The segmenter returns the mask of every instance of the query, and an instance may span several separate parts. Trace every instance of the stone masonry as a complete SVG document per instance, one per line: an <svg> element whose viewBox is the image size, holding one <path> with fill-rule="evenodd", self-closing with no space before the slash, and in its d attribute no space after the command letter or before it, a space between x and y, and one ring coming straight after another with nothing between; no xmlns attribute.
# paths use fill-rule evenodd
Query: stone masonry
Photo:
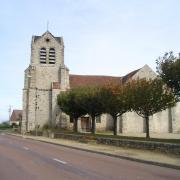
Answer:
<svg viewBox="0 0 180 180"><path fill-rule="evenodd" d="M59 92L65 90L69 88L69 72L68 68L64 64L64 45L62 37L54 37L51 33L47 31L41 36L33 36L31 44L31 61L29 67L25 71L23 95L23 108L22 131L30 131L35 129L35 127L41 127L45 124L50 124L55 125L56 121L56 117L59 115L59 110L56 104L56 97ZM53 49L53 53L49 52Z"/></svg>
<svg viewBox="0 0 180 180"><path fill-rule="evenodd" d="M120 85L134 79L140 78L152 79L157 76L155 72L147 65L146 65L141 68L131 72L122 77L103 76L71 75L64 63L64 43L62 37L55 37L48 31L41 36L33 36L31 44L31 58L29 67L25 71L24 81L23 98L22 128L23 132L31 131L37 128L43 127L46 124L53 126L58 126L65 128L72 129L73 124L68 116L62 112L60 110L57 104L57 96L60 92L65 91L70 88L85 86L103 85L107 83L117 83ZM180 133L180 102L174 107L158 113L150 117L150 132L157 133ZM144 119L139 116L134 112L128 112L118 119L118 131L121 133L127 133L132 132L143 133L145 130L145 126ZM104 131L113 129L113 124L111 116L106 114L102 114L99 121L97 121L96 126L98 131ZM83 126L90 129L91 121L90 117L86 122L79 118L78 125L78 130L83 132Z"/></svg>

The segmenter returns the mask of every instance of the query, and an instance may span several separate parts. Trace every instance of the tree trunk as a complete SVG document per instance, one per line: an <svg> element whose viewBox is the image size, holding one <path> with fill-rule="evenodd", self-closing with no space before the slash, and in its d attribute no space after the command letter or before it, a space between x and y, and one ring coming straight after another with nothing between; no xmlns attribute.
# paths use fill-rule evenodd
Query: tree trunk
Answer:
<svg viewBox="0 0 180 180"><path fill-rule="evenodd" d="M122 114L119 118L120 123L119 121L120 124L118 125L120 126L119 133L123 133L123 119Z"/></svg>
<svg viewBox="0 0 180 180"><path fill-rule="evenodd" d="M149 131L149 116L145 116L146 126L146 138L149 139L150 138Z"/></svg>
<svg viewBox="0 0 180 180"><path fill-rule="evenodd" d="M168 129L169 133L172 133L173 129L172 128L172 109L173 108L169 107L168 112L169 125Z"/></svg>
<svg viewBox="0 0 180 180"><path fill-rule="evenodd" d="M92 134L95 134L96 130L96 127L95 116L91 116L92 120L92 126L91 130Z"/></svg>
<svg viewBox="0 0 180 180"><path fill-rule="evenodd" d="M78 118L74 118L74 121L73 126L74 124L73 128L74 132L78 132Z"/></svg>
<svg viewBox="0 0 180 180"><path fill-rule="evenodd" d="M117 119L116 115L111 116L113 117L113 122L114 124L113 129L113 134L116 135L117 135Z"/></svg>

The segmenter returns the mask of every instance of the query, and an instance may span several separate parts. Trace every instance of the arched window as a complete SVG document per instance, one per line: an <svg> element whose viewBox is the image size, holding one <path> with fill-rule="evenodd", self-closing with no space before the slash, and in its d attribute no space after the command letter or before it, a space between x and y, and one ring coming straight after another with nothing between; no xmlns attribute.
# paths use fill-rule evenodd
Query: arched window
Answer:
<svg viewBox="0 0 180 180"><path fill-rule="evenodd" d="M49 64L55 64L55 49L54 48L50 48L49 51Z"/></svg>
<svg viewBox="0 0 180 180"><path fill-rule="evenodd" d="M40 63L45 64L46 64L46 48L41 48L40 51Z"/></svg>

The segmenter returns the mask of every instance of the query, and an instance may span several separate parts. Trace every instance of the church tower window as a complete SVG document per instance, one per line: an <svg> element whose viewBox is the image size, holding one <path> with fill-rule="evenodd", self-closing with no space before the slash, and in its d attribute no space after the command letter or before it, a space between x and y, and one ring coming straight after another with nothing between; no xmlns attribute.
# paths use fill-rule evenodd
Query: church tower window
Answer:
<svg viewBox="0 0 180 180"><path fill-rule="evenodd" d="M46 64L46 48L41 48L40 51L40 63L45 64Z"/></svg>
<svg viewBox="0 0 180 180"><path fill-rule="evenodd" d="M49 51L49 64L55 64L55 49L54 48L50 48Z"/></svg>

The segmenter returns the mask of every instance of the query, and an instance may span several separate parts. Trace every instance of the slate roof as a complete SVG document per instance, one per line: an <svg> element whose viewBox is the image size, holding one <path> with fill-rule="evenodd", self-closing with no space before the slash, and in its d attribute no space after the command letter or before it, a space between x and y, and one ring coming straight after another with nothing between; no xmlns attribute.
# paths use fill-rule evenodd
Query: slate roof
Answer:
<svg viewBox="0 0 180 180"><path fill-rule="evenodd" d="M135 70L129 73L122 77L122 83L125 83L126 82L134 76L140 69L136 69L138 70Z"/></svg>
<svg viewBox="0 0 180 180"><path fill-rule="evenodd" d="M40 38L46 33L48 32L50 34L60 43L62 43L62 38L60 37L56 37L52 35L48 30L47 32L46 32L41 36L33 36L34 38L34 42L38 40Z"/></svg>

